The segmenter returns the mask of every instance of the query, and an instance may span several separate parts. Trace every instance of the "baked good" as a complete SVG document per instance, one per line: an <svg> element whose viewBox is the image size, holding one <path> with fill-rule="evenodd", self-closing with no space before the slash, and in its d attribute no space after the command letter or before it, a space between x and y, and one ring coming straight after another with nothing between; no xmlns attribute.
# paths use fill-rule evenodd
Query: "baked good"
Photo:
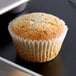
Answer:
<svg viewBox="0 0 76 76"><path fill-rule="evenodd" d="M25 72L17 70L12 70L11 69L10 74L9 76L31 76L31 75Z"/></svg>
<svg viewBox="0 0 76 76"><path fill-rule="evenodd" d="M68 29L63 20L51 14L44 13L38 12L33 12L35 13L31 13L23 15L19 17L18 17L11 22L8 27L10 34L12 38L18 54L21 58L28 61L37 62L45 62L53 59L57 56L59 52L64 39Z"/></svg>

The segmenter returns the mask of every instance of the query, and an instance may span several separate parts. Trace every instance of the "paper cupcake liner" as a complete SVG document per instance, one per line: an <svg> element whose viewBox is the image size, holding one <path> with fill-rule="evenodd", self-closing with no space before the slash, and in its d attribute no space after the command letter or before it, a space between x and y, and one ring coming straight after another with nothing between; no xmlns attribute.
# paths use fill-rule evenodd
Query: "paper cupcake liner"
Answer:
<svg viewBox="0 0 76 76"><path fill-rule="evenodd" d="M57 56L59 52L65 37L68 29L66 25L65 27L66 29L64 33L60 36L52 40L47 40L49 41L45 40L42 41L41 39L40 41L34 40L30 40L21 38L18 36L17 36L12 32L11 28L11 24L10 22L8 29L11 36L14 44L17 52L19 56L23 59L27 61L38 62L44 62L49 61L53 59Z"/></svg>

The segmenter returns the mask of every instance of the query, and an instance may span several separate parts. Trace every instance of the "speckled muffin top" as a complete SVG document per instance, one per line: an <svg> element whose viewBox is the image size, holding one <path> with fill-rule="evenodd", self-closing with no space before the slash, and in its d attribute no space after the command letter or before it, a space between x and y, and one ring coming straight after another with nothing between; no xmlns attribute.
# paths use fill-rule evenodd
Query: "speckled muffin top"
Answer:
<svg viewBox="0 0 76 76"><path fill-rule="evenodd" d="M12 29L11 29L14 34L22 38L30 40L50 40L60 36L63 32L64 34L65 29L65 25L64 21L63 21L57 17L51 14L44 13L38 12L34 12L36 13L31 13L24 15L21 16L17 18L11 23L12 27Z"/></svg>

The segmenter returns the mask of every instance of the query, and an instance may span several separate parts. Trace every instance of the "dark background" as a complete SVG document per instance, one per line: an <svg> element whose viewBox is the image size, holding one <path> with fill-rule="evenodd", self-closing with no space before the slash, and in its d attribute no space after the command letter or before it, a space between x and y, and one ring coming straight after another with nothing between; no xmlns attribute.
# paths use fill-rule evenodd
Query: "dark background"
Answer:
<svg viewBox="0 0 76 76"><path fill-rule="evenodd" d="M20 13L16 14L12 14L11 11L6 13L7 14L4 14L0 16L0 56L1 56L18 64L28 68L32 70L45 76L76 76L76 10L75 6L72 5L69 1L70 0L31 0L28 4L24 11ZM49 62L43 63L33 63L21 60L17 55L15 51L15 49L11 40L10 36L8 32L8 23L14 18L20 15L27 13L29 13L30 12L42 12L51 13L59 17L65 21L67 26L68 26L69 30L68 29L68 33L64 41L63 45L59 54L55 59Z"/></svg>

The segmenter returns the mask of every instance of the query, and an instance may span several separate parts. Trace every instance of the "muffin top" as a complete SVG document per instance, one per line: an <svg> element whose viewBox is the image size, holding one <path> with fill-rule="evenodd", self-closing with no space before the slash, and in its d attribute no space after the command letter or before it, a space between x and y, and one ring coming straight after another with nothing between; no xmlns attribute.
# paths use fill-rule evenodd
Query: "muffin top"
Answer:
<svg viewBox="0 0 76 76"><path fill-rule="evenodd" d="M50 40L55 38L61 36L62 32L63 34L65 30L65 25L64 21L55 16L51 14L44 13L38 12L34 12L36 13L31 13L24 15L21 16L17 18L11 23L12 27L12 29L11 29L14 34L22 38L30 40Z"/></svg>

